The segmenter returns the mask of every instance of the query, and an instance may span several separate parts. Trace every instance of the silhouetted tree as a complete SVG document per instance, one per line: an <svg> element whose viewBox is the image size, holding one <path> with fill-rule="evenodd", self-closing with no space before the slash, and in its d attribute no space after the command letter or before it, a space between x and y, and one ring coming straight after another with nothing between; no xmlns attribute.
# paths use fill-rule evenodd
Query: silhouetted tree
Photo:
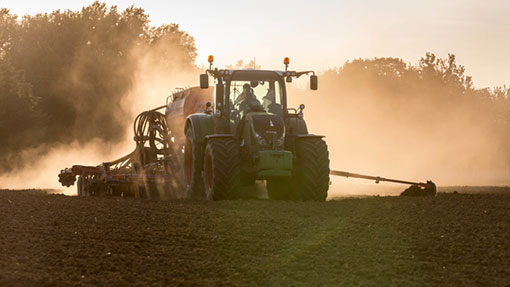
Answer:
<svg viewBox="0 0 510 287"><path fill-rule="evenodd" d="M193 68L196 55L195 40L175 24L165 25L158 27L150 27L149 18L143 9L132 6L120 13L115 6L109 7L97 1L79 11L56 11L49 13L25 16L20 21L6 9L0 9L0 56L2 60L2 77L0 84L4 86L0 95L0 102L8 102L9 106L4 104L2 108L9 111L9 119L24 114L24 120L17 121L0 118L0 129L9 133L9 138L18 138L17 146L10 149L4 148L0 155L39 145L50 145L54 143L77 140L84 143L96 137L108 141L116 141L123 137L126 127L131 124L132 116L121 104L132 86L140 55L152 53L152 60L159 65L166 64L172 69ZM26 113L18 107L22 100L30 102L29 109L38 112L39 120L30 123L30 127L42 132L35 133L27 127ZM15 85L31 87L30 96L27 88L23 97L13 92ZM6 161L0 160L0 169L8 167ZM14 101L15 94L18 100Z"/></svg>
<svg viewBox="0 0 510 287"><path fill-rule="evenodd" d="M320 74L320 87L318 93L322 97L307 96L308 92L289 98L290 106L296 106L301 102L306 104L306 117L317 133L328 135L328 144L333 145L332 154L350 151L341 155L340 159L368 166L372 160L376 164L395 162L407 162L408 158L426 158L437 165L448 166L453 171L477 173L495 168L503 171L502 165L510 172L510 93L508 88L474 89L471 77L465 75L465 68L457 63L455 56L450 54L447 58L439 58L428 52L416 65L408 64L397 58L358 59L346 62L341 68L328 70ZM433 168L431 163L428 170ZM390 164L384 168L391 168Z"/></svg>

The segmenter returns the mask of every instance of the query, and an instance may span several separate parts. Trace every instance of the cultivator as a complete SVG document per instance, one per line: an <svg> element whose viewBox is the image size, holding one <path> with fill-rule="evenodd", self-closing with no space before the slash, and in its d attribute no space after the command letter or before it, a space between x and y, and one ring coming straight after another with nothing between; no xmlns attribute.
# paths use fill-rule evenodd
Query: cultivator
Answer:
<svg viewBox="0 0 510 287"><path fill-rule="evenodd" d="M203 91L197 88L191 88L174 93L167 101L167 105L143 112L136 117L133 129L136 146L135 150L129 154L111 162L105 162L97 166L89 166L77 165L61 170L58 181L64 186L68 187L77 183L78 195L83 196L106 194L110 195L148 197L181 197L182 185L182 169L181 165L183 152L182 147L184 139L181 126L189 114L200 111L212 97L212 90ZM166 108L165 114L158 111ZM171 124L167 126L167 119L171 120Z"/></svg>
<svg viewBox="0 0 510 287"><path fill-rule="evenodd" d="M265 180L269 199L289 199L323 201L327 198L330 175L399 183L412 185L401 195L436 195L436 187L433 182L419 183L331 170L329 168L329 152L322 136L309 133L303 115L304 105L300 105L299 109L287 108L286 84L304 75L310 75L310 89L317 90L319 80L313 71L288 71L289 59L284 59L285 71L255 70L225 70L213 69L213 57L209 56L210 68L200 76L200 87L179 90L168 98L166 105L139 114L135 119L133 129L136 146L133 152L119 159L96 166L75 165L60 172L59 179L62 185L68 187L77 182L78 195L83 196L106 194L110 195L148 197L197 197L215 200L240 198L239 187L254 185L257 180ZM209 76L215 79L215 87L209 87Z"/></svg>

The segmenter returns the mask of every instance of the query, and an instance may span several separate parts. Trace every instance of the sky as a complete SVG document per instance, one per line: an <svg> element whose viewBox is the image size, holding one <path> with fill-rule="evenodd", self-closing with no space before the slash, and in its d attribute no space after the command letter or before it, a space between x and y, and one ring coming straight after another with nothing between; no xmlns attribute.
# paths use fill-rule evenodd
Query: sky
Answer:
<svg viewBox="0 0 510 287"><path fill-rule="evenodd" d="M144 8L150 17L153 26L175 22L185 31L195 38L198 51L197 64L207 64L207 55L213 54L218 67L236 63L240 58L246 62L253 59L265 69L283 69L282 59L286 56L290 57L292 69L311 69L319 71L342 66L346 61L358 58L397 57L414 64L429 51L443 58L450 53L457 55L457 62L466 67L466 74L473 76L475 86L479 88L510 85L510 0L431 0L427 1L389 0L328 1L324 0L306 1L299 0L289 1L244 1L224 0L208 1L102 0L109 5L116 5L120 10L132 5ZM93 2L89 1L68 0L64 1L0 0L0 7L8 8L17 15L33 14L67 9L76 10Z"/></svg>

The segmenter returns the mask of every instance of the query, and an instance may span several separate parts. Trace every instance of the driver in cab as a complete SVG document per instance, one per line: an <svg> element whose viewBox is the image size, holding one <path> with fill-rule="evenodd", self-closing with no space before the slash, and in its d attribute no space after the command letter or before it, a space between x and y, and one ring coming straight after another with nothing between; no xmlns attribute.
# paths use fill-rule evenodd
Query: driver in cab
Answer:
<svg viewBox="0 0 510 287"><path fill-rule="evenodd" d="M234 104L239 105L239 109L244 115L251 111L254 112L263 112L264 110L261 104L254 94L252 88L249 86L251 85L247 83L243 85L243 91L237 98Z"/></svg>

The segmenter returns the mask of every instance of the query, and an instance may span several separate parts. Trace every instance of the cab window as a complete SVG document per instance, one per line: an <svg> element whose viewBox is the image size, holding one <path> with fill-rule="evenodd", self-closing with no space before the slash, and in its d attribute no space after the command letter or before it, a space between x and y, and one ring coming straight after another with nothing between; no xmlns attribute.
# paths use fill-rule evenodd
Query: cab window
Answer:
<svg viewBox="0 0 510 287"><path fill-rule="evenodd" d="M273 80L267 80L265 81L231 81L228 93L229 95L229 101L231 120L232 124L238 122L247 112L257 110L276 114L283 117L282 92L280 82Z"/></svg>

